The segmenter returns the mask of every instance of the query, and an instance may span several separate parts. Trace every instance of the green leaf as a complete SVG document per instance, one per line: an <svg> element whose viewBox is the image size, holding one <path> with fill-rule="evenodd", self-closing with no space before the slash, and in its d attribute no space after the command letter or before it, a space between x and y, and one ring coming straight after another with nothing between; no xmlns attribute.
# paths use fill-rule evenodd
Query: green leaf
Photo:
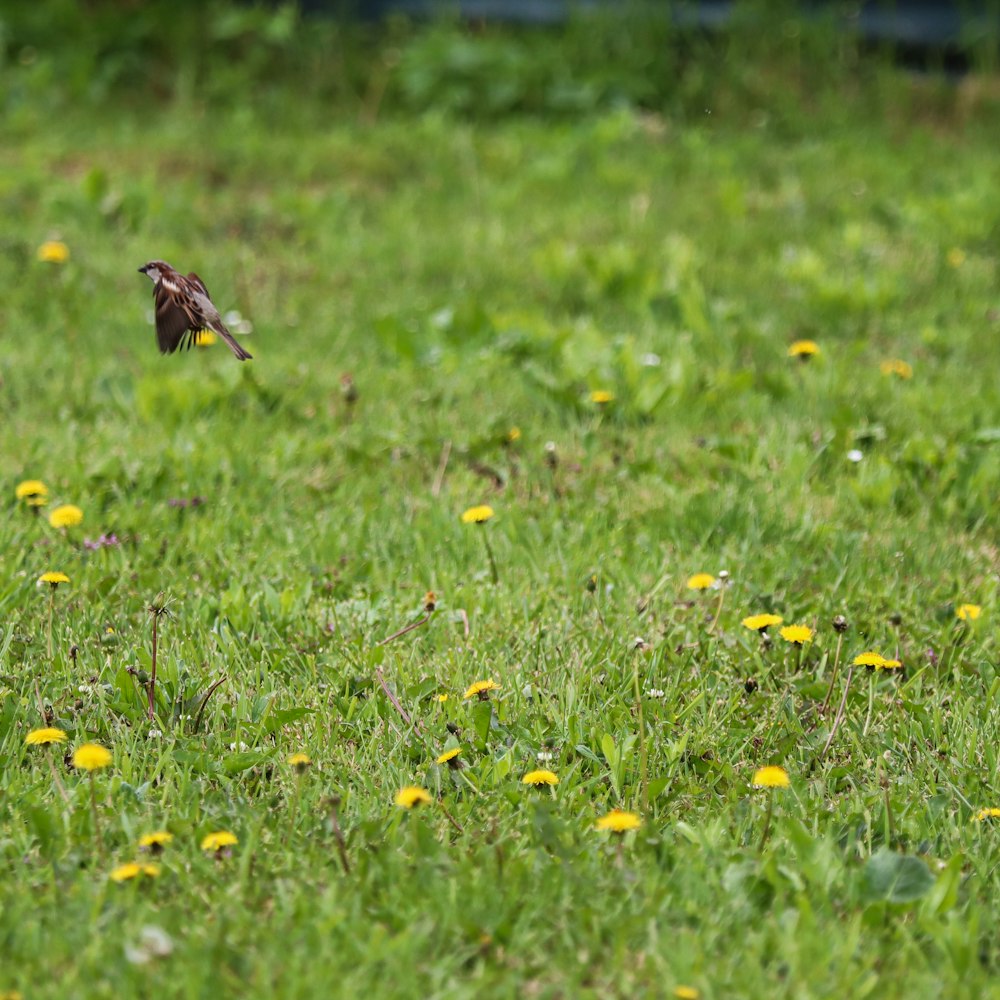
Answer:
<svg viewBox="0 0 1000 1000"><path fill-rule="evenodd" d="M488 702L478 702L473 709L473 726L481 742L486 743L489 732L492 714L492 705Z"/></svg>
<svg viewBox="0 0 1000 1000"><path fill-rule="evenodd" d="M934 884L935 880L926 863L921 859L911 855L900 854L883 849L868 860L862 872L864 890L870 900L879 900L894 903L908 903L916 901L926 894Z"/></svg>
<svg viewBox="0 0 1000 1000"><path fill-rule="evenodd" d="M232 775L253 767L267 760L270 755L264 752L252 751L247 751L229 755L223 762L223 768L227 774Z"/></svg>

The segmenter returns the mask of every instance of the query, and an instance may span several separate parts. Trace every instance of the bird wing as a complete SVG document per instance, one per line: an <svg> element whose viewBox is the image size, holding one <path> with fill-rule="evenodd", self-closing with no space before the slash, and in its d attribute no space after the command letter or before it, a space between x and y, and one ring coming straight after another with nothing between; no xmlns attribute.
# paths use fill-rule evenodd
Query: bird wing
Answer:
<svg viewBox="0 0 1000 1000"><path fill-rule="evenodd" d="M154 287L155 319L158 345L161 353L172 353L182 346L190 331L201 328L183 292L174 282L167 278L162 278Z"/></svg>

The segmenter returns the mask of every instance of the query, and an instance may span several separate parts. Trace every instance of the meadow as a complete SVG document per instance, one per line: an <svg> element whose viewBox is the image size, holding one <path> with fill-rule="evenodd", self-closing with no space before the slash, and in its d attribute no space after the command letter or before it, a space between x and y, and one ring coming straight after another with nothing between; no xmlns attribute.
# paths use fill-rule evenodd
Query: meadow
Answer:
<svg viewBox="0 0 1000 1000"><path fill-rule="evenodd" d="M0 998L21 997L828 997L1000 996L997 601L1000 458L999 92L989 65L959 81L909 73L839 41L817 70L799 22L783 21L776 55L750 39L689 51L665 92L549 86L551 38L394 26L367 42L372 68L355 89L347 58L303 86L295 56L336 33L275 15L223 36L228 8L217 5L219 46L240 35L240 61L162 51L133 88L129 58L83 61L89 43L6 34L0 146L0 420L0 751ZM135 269L154 257L199 273L255 360L240 365L219 343L165 358L156 353L150 282Z"/></svg>

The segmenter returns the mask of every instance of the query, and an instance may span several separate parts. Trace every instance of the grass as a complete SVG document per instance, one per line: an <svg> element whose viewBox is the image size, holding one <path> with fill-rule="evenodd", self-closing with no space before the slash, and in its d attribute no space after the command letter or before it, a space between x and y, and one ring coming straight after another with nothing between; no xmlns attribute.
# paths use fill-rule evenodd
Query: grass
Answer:
<svg viewBox="0 0 1000 1000"><path fill-rule="evenodd" d="M559 119L513 116L486 123L432 113L356 116L286 94L281 116L254 107L120 96L47 119L30 113L37 95L7 106L0 198L10 225L0 243L5 516L0 531L0 862L8 888L0 915L0 987L29 996L644 996L690 986L704 996L987 996L997 977L997 830L974 814L1000 802L996 780L998 387L996 115L964 94L885 72L884 87L831 112L836 81L813 117L770 119L754 101L688 119L619 109ZM155 352L149 283L135 268L154 256L202 274L219 306L252 320L251 363L239 365L221 345L163 359ZM82 526L55 530L13 497L26 477L85 512ZM156 828L173 832L158 877L115 883L108 876ZM742 617L767 610L816 630L802 649L741 627ZM852 657L868 649L903 661L905 673L854 671L842 722L825 752ZM68 765L72 749L90 740L110 748L113 765L88 777ZM593 827L613 807L640 812L644 825L622 839ZM790 789L751 790L754 771L772 763L788 771ZM26 747L27 732L49 723L69 734L65 747ZM428 788L435 802L408 812L393 804L404 785ZM158 641L155 721L146 718L154 614ZM35 249L49 237L66 241L66 264L39 263ZM725 592L687 588L692 574L729 572ZM822 713L838 647L834 616L848 619L829 709ZM239 840L218 858L198 844L220 829ZM784 108L810 99L770 68ZM558 773L554 791L520 783L538 766ZM496 512L486 524L462 524L462 511L484 503ZM808 364L786 356L801 337L821 348ZM387 643L382 641L425 615L428 589L437 597L429 621ZM474 681L498 682L488 701L461 697ZM46 570L69 575L54 594L35 585ZM912 379L881 374L881 361L908 361ZM433 763L455 745L464 770ZM955 617L964 602L983 608L973 623ZM313 760L302 774L287 760L299 751ZM51 595L54 655L46 653Z"/></svg>

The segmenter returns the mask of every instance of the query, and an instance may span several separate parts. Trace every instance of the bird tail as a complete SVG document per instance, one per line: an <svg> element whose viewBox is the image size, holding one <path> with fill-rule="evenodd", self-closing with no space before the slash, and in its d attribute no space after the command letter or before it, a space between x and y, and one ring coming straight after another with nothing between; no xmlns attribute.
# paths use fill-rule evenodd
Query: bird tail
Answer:
<svg viewBox="0 0 1000 1000"><path fill-rule="evenodd" d="M252 355L244 349L228 330L221 321L211 328L224 340L238 360L243 361L252 359Z"/></svg>

